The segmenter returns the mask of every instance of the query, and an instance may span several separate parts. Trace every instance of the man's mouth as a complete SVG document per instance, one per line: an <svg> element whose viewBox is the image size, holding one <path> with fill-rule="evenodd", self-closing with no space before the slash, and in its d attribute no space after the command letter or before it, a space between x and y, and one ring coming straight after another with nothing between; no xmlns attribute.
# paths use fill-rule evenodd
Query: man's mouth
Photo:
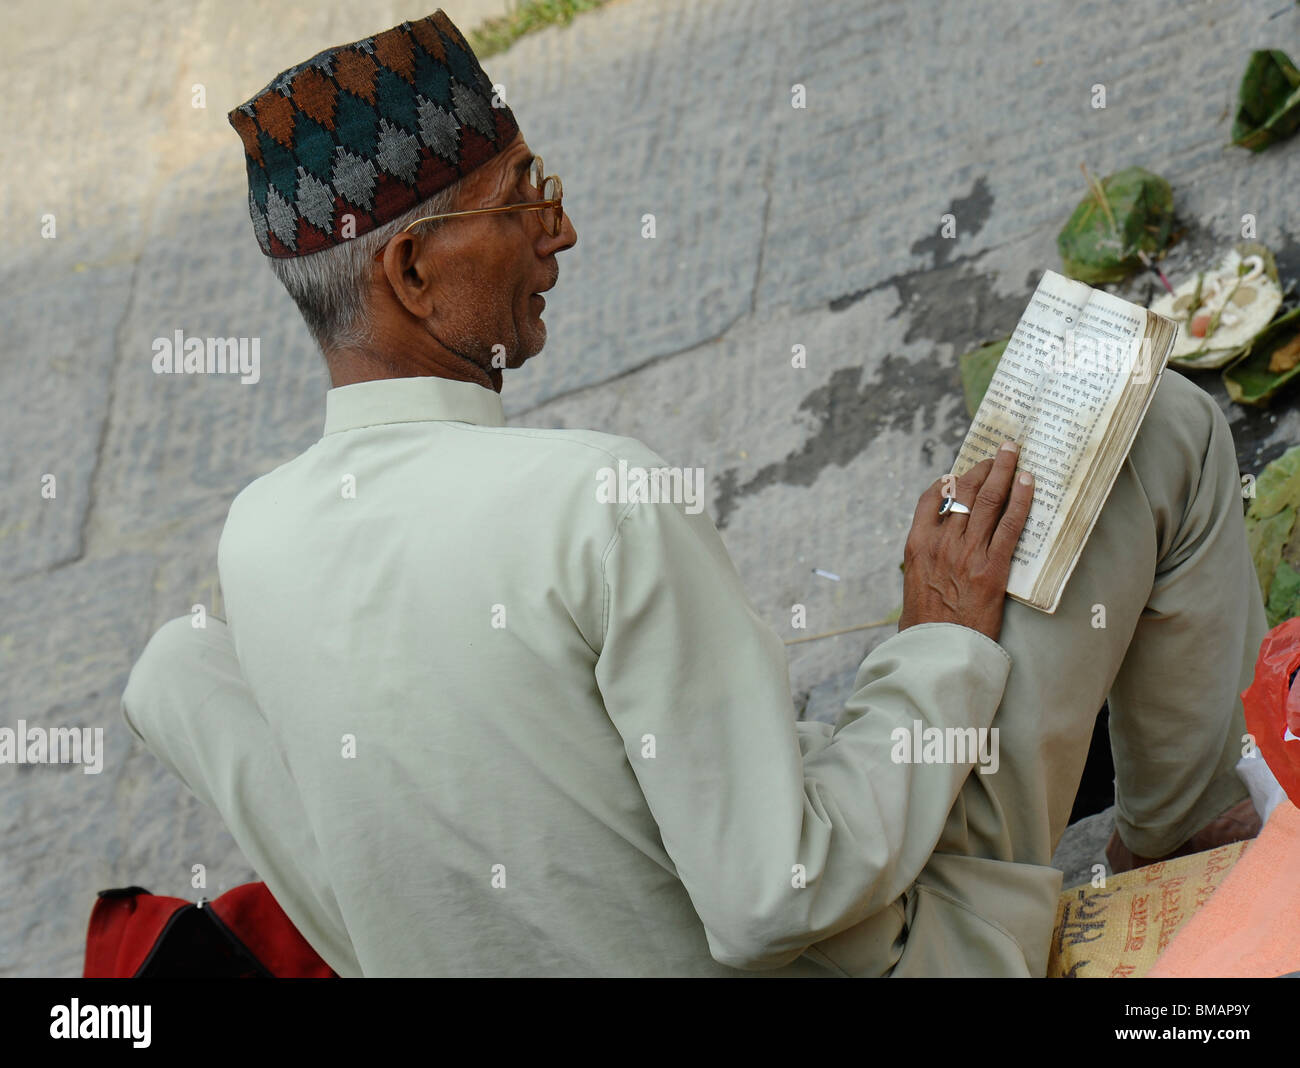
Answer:
<svg viewBox="0 0 1300 1068"><path fill-rule="evenodd" d="M546 305L545 299L541 294L553 288L558 280L558 276L542 289L530 295L530 301L535 301L540 303L540 308L544 309Z"/></svg>

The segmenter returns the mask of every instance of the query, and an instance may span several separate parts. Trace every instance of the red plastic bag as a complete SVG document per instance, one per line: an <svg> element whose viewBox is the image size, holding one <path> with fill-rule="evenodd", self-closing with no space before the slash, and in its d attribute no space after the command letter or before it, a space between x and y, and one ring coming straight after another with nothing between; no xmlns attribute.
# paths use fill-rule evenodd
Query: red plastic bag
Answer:
<svg viewBox="0 0 1300 1068"><path fill-rule="evenodd" d="M1300 686L1292 686L1292 680L1300 666L1300 618L1293 618L1283 622L1269 632L1262 643L1252 683L1242 694L1247 726L1269 768L1292 802L1300 807Z"/></svg>

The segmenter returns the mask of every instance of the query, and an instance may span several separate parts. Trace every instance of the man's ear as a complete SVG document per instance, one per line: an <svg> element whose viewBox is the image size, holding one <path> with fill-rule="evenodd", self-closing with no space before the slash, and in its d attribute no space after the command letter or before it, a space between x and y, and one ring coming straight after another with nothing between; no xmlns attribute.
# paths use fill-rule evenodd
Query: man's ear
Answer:
<svg viewBox="0 0 1300 1068"><path fill-rule="evenodd" d="M421 320L429 318L433 311L440 275L435 268L434 243L433 235L419 235L401 231L388 241L382 257L382 271L396 301L414 317Z"/></svg>

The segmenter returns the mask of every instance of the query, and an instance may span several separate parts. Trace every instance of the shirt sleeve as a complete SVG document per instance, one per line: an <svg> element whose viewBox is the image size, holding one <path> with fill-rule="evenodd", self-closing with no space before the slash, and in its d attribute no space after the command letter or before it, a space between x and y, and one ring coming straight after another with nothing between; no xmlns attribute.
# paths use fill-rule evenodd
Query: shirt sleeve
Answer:
<svg viewBox="0 0 1300 1068"><path fill-rule="evenodd" d="M628 507L604 553L605 636L596 667L597 683L670 857L704 927L711 953L721 964L750 969L779 967L797 958L808 946L852 926L890 904L911 885L932 852L972 763L895 763L895 729L988 727L1001 700L1012 660L989 636L957 624L931 623L912 626L878 645L862 663L839 727L795 722L784 643L753 609L723 543L707 513L689 514L677 504L637 503Z"/></svg>

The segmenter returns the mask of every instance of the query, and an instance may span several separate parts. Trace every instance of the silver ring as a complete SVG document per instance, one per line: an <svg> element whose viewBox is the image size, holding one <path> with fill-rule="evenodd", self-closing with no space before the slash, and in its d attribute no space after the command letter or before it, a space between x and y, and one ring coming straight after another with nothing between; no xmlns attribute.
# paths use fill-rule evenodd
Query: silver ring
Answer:
<svg viewBox="0 0 1300 1068"><path fill-rule="evenodd" d="M951 512L959 514L967 515L971 513L971 509L965 505L957 501L955 497L945 497L939 511L940 519Z"/></svg>

